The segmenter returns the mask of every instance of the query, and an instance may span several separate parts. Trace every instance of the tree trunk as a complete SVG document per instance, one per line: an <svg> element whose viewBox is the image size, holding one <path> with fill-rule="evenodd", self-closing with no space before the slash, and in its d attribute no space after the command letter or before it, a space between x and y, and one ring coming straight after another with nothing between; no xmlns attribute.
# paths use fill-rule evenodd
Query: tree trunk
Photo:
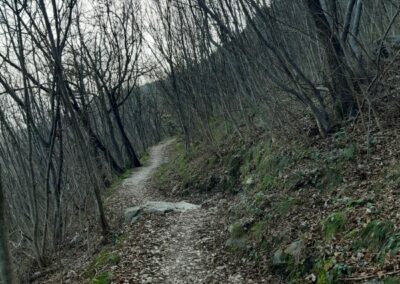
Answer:
<svg viewBox="0 0 400 284"><path fill-rule="evenodd" d="M327 59L329 74L332 86L331 88L333 93L332 98L335 105L335 110L340 119L347 119L354 113L356 104L346 77L348 74L343 49L337 36L332 30L322 8L320 0L306 0L308 8L314 21L317 31L319 39L324 47Z"/></svg>
<svg viewBox="0 0 400 284"><path fill-rule="evenodd" d="M121 135L122 141L129 159L130 167L134 168L142 166L131 143L128 137L124 128L120 113L118 107L114 94L107 93L109 94L107 94L111 108L111 110L113 114L119 130Z"/></svg>
<svg viewBox="0 0 400 284"><path fill-rule="evenodd" d="M101 141L92 128L92 127L88 118L81 110L77 104L71 103L74 110L78 115L82 123L83 128L85 129L88 135L91 142L95 148L100 150L104 155L106 159L110 164L111 168L118 174L122 174L123 173L123 169L119 166L117 162L114 158L111 152Z"/></svg>
<svg viewBox="0 0 400 284"><path fill-rule="evenodd" d="M114 148L115 154L116 152L116 157L118 161L123 161L123 157L117 141L116 140L114 128L114 126L110 117L107 111L107 107L103 92L101 93L99 97L101 107L104 114L105 120L108 127L108 130L111 142Z"/></svg>
<svg viewBox="0 0 400 284"><path fill-rule="evenodd" d="M8 228L6 224L4 202L3 187L2 189L1 177L0 179L0 277L3 283L12 284L16 283L12 268L11 261L11 257L9 252L8 243Z"/></svg>

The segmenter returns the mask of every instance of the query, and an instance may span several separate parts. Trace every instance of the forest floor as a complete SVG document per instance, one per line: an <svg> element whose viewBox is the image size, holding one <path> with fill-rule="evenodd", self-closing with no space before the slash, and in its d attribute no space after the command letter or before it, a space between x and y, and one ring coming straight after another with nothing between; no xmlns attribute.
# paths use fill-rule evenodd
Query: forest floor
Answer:
<svg viewBox="0 0 400 284"><path fill-rule="evenodd" d="M96 230L97 226L80 234L77 241L72 241L60 250L47 270L35 275L36 283L95 283L100 284L123 283L306 283L328 284L341 283L395 284L400 283L400 237L399 191L400 183L400 132L396 129L374 130L367 141L362 132L355 132L351 126L341 129L327 138L311 137L302 144L298 141L274 142L265 132L255 133L242 140L230 134L219 135L215 149L208 143L193 143L188 153L179 139L168 140L151 148L146 165L118 179L104 194L106 212L112 232L106 242ZM171 202L186 201L201 207L181 213L167 211L162 214L143 214L133 223L125 223L125 209L145 204L150 201Z"/></svg>
<svg viewBox="0 0 400 284"><path fill-rule="evenodd" d="M112 242L105 245L98 241L95 249L91 253L68 249L53 265L48 271L56 271L38 279L36 283L201 283L277 283L281 282L261 275L246 259L233 258L231 253L226 251L225 242L228 237L227 224L228 210L230 202L229 197L220 193L210 195L204 194L194 196L187 196L186 201L201 205L199 209L179 213L173 212L168 212L164 214L144 214L137 222L130 224L124 223L124 212L127 208L143 204L148 201L165 201L172 202L183 201L177 197L169 197L159 190L154 179L155 173L160 166L169 162L169 154L176 144L175 140L169 140L151 148L149 152L149 158L146 165L136 170L120 184L105 202L106 211L112 225L113 237Z"/></svg>

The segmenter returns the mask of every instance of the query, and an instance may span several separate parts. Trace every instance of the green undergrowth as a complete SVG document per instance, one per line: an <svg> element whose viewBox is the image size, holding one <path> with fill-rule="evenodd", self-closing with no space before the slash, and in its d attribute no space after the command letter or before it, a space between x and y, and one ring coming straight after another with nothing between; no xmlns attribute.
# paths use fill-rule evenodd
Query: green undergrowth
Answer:
<svg viewBox="0 0 400 284"><path fill-rule="evenodd" d="M366 155L371 155L374 147L356 141L342 129L317 146L297 141L281 141L273 139L265 134L246 134L241 139L233 131L224 132L215 130L219 128L214 124L215 139L213 146L209 143L192 144L188 152L180 141L172 150L170 163L163 165L158 171L155 179L159 187L172 194L184 195L196 192L222 192L236 197L229 209L229 229L225 248L238 256L247 258L286 277L289 283L318 283L322 284L341 283L340 279L358 274L360 269L351 258L342 252L349 250L352 258L368 258L368 264L381 269L388 257L394 256L400 252L400 234L392 222L384 220L384 214L378 210L375 195L380 194L387 184L400 184L400 169L397 165L380 167L374 182L365 183L367 177L361 164ZM300 257L291 255L291 249L299 240L302 245ZM359 184L361 195L353 190ZM392 283L390 278L383 283Z"/></svg>
<svg viewBox="0 0 400 284"><path fill-rule="evenodd" d="M140 161L142 165L146 165L150 157L150 155L148 151L143 151L145 152L141 153L140 157Z"/></svg>
<svg viewBox="0 0 400 284"><path fill-rule="evenodd" d="M120 257L118 254L111 251L110 248L103 248L89 265L83 274L83 277L88 280L88 283L95 283L108 284L112 282L113 276L111 272L107 271L107 268L116 265L120 262Z"/></svg>
<svg viewBox="0 0 400 284"><path fill-rule="evenodd" d="M85 280L85 283L96 284L108 284L113 283L114 277L112 272L112 267L118 265L121 259L120 255L118 251L124 241L128 237L123 234L121 235L116 235L111 239L111 243L105 247L102 248L99 253L97 253L93 259L85 269L82 275Z"/></svg>
<svg viewBox="0 0 400 284"><path fill-rule="evenodd" d="M98 284L108 284L113 283L114 279L114 275L110 270L111 267L117 265L120 261L120 256L116 251L121 243L126 239L126 235L111 235L111 243L101 249L94 258L85 269L82 275L85 280L85 283ZM110 199L116 192L121 186L124 181L131 176L135 169L126 169L122 174L118 176L112 181L111 185L106 188L102 196L106 199L105 205L107 206ZM146 151L141 154L140 161L144 166L148 162L149 156L148 152Z"/></svg>
<svg viewBox="0 0 400 284"><path fill-rule="evenodd" d="M331 239L339 232L343 231L345 229L346 221L346 214L342 212L335 212L330 215L324 220L323 221L323 230L325 238L330 240Z"/></svg>

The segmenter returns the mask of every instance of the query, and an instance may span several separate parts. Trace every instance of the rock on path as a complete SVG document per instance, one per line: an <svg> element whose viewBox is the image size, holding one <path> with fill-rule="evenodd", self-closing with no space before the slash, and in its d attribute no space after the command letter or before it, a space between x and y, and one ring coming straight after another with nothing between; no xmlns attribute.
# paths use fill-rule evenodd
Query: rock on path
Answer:
<svg viewBox="0 0 400 284"><path fill-rule="evenodd" d="M178 202L154 201L147 201L144 205L132 207L125 210L125 222L129 224L129 223L133 223L138 220L141 215L145 213L152 214L163 214L171 212L178 212L182 213L191 210L195 210L200 208L202 206L189 203L184 201Z"/></svg>

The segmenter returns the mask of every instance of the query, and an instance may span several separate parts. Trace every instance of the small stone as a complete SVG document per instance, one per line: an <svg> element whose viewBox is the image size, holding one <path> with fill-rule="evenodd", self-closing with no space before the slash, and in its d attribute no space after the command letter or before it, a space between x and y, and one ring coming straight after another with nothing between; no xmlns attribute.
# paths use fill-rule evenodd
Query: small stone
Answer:
<svg viewBox="0 0 400 284"><path fill-rule="evenodd" d="M310 282L315 283L317 279L316 275L312 273L313 274L311 274L306 277L306 281Z"/></svg>
<svg viewBox="0 0 400 284"><path fill-rule="evenodd" d="M179 188L179 186L177 185L175 185L172 190L171 192L172 194L176 194L178 192Z"/></svg>
<svg viewBox="0 0 400 284"><path fill-rule="evenodd" d="M252 185L256 182L255 181L253 177L250 177L246 180L245 184L248 185Z"/></svg>
<svg viewBox="0 0 400 284"><path fill-rule="evenodd" d="M274 256L273 254L272 262L274 266L279 266L285 264L284 255L283 251L281 249L277 249L279 250L275 251Z"/></svg>

